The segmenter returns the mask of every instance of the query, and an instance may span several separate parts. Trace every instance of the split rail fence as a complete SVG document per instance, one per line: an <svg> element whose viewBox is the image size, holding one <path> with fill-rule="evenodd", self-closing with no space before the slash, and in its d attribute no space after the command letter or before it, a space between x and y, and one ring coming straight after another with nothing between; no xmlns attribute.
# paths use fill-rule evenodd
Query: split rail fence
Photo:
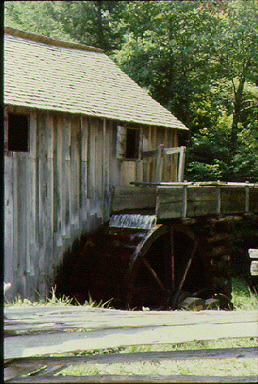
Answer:
<svg viewBox="0 0 258 384"><path fill-rule="evenodd" d="M99 308L93 308L89 306L21 306L21 307L5 307L5 342L4 347L5 369L5 383L83 383L140 382L144 383L209 382L257 382L258 375L242 376L164 375L106 375L68 376L56 375L68 366L86 364L106 364L150 361L158 362L166 360L201 360L233 358L233 359L258 358L257 347L189 350L180 351L174 350L164 352L112 353L104 353L105 349L118 348L134 345L176 343L197 340L217 340L225 338L238 338L257 337L257 311L222 311L218 310L194 311L128 311ZM68 355L71 351L100 351L96 354ZM63 356L55 356L61 352Z"/></svg>

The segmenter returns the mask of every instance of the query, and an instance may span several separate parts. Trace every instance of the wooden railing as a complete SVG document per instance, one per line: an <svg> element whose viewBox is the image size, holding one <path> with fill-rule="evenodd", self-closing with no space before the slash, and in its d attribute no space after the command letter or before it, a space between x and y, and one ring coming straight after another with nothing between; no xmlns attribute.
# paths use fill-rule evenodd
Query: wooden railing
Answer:
<svg viewBox="0 0 258 384"><path fill-rule="evenodd" d="M138 162L137 167L138 168L137 175L141 174L140 173L139 169L143 159L156 157L156 162L155 166L156 170L155 174L155 178L152 182L161 182L162 180L163 169L164 163L164 159L165 155L178 155L178 159L173 163L171 161L171 172L173 167L177 168L177 173L175 181L181 182L184 178L185 158L185 148L187 147L182 146L178 147L164 148L164 144L160 144L160 146L155 150L144 151L141 153L141 157ZM135 181L141 181L140 179ZM152 180L147 180L150 181Z"/></svg>
<svg viewBox="0 0 258 384"><path fill-rule="evenodd" d="M159 219L163 219L193 217L212 215L216 215L220 216L231 215L256 214L258 211L258 184L252 183L240 183L215 181L217 182L197 182L193 183L189 182L179 183L173 185L168 183L157 186L157 193L156 214Z"/></svg>
<svg viewBox="0 0 258 384"><path fill-rule="evenodd" d="M188 182L132 182L130 186L118 186L114 187L113 201L112 206L112 212L130 211L131 212L142 209L148 209L156 213L158 220L203 216L212 215L231 215L258 214L258 183L240 183L215 181L207 182Z"/></svg>

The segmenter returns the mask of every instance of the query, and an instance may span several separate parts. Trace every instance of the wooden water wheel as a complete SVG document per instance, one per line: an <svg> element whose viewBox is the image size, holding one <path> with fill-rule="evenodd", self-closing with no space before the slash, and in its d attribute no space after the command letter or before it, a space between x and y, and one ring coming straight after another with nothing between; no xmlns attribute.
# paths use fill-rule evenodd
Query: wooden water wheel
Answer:
<svg viewBox="0 0 258 384"><path fill-rule="evenodd" d="M188 226L180 222L158 225L143 241L139 248L132 258L127 277L128 287L128 302L131 307L173 308L177 308L181 301L188 296L200 297L204 299L219 298L220 306L227 309L230 307L231 287L230 272L231 274L230 254L231 248L229 242L228 229L224 226L221 234L216 225L212 224Z"/></svg>
<svg viewBox="0 0 258 384"><path fill-rule="evenodd" d="M180 292L187 280L197 247L197 239L193 231L186 226L180 223L158 225L144 240L139 250L132 258L127 278L128 282L128 301L131 307L136 306L136 307L147 306L145 307L167 308L173 306L173 298L175 294Z"/></svg>
<svg viewBox="0 0 258 384"><path fill-rule="evenodd" d="M187 225L179 221L155 225L151 229L141 228L118 228L105 225L99 228L90 236L84 244L81 251L71 263L69 273L69 280L66 284L69 290L62 292L77 299L82 303L90 297L97 302L104 302L112 299L112 305L116 308L135 308L140 309L147 307L154 309L176 309L183 299L190 296L205 299L221 295L225 302L224 306L228 305L231 293L230 278L230 245L228 241L229 231L226 224L206 221L202 220L191 225Z"/></svg>

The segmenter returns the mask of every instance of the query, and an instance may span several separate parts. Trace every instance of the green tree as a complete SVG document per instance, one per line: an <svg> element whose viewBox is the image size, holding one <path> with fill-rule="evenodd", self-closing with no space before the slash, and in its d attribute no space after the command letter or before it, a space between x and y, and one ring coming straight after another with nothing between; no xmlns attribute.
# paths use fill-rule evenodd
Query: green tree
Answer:
<svg viewBox="0 0 258 384"><path fill-rule="evenodd" d="M126 2L114 1L101 1L96 1L17 1L8 1L6 5L6 23L14 24L14 26L31 32L35 32L56 38L65 38L69 41L74 41L104 49L107 52L119 48L123 39L123 28L120 22L122 9L125 7Z"/></svg>
<svg viewBox="0 0 258 384"><path fill-rule="evenodd" d="M180 1L138 2L137 6L129 4L134 10L133 17L137 20L143 20L145 8L149 7L149 21L146 26L152 29L144 30L136 22L128 28L128 34L122 49L113 56L124 70L142 86L146 88L154 98L170 110L191 129L191 135L189 139L188 172L189 177L212 179L217 178L231 179L257 179L257 149L252 144L255 137L256 127L254 117L257 110L257 98L253 92L249 92L251 85L254 89L257 76L257 4L253 1L221 1L216 2L208 1ZM247 132L250 140L246 140Z"/></svg>
<svg viewBox="0 0 258 384"><path fill-rule="evenodd" d="M62 39L68 41L74 41L63 29L61 23L56 20L52 17L52 9L53 5L51 1L6 1L4 5L5 5L5 9L4 22L5 26L11 27L25 31L41 34L50 37L58 39Z"/></svg>

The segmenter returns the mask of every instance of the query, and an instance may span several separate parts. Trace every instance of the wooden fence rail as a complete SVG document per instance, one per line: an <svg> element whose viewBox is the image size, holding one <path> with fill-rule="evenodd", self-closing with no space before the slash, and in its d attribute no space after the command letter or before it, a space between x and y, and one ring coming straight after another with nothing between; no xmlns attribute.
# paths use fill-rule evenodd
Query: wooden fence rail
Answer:
<svg viewBox="0 0 258 384"><path fill-rule="evenodd" d="M152 157L156 157L156 171L155 182L160 182L162 181L162 177L164 158L165 155L178 155L178 162L177 180L178 182L182 182L184 178L185 158L185 153L186 147L182 146L178 147L164 148L164 144L160 144L157 150L142 151L141 156L141 160L144 158Z"/></svg>
<svg viewBox="0 0 258 384"><path fill-rule="evenodd" d="M131 382L135 375L131 376L119 375L93 375L77 377L68 375L66 376L53 376L65 368L73 365L102 364L141 362L149 361L154 362L165 360L180 360L223 359L234 358L238 359L247 358L257 358L257 348L253 347L247 348L204 349L203 350L183 351L148 352L132 353L114 353L97 355L54 357L36 357L11 360L5 364L6 376L6 382L11 383L32 383L53 382L57 383L66 382L116 382L118 378L122 378L122 382ZM150 382L183 382L193 380L192 382L223 382L226 378L219 376L176 375L165 376L167 375L137 375L137 382L146 382L147 377ZM256 382L256 378L248 376L227 376L227 382L245 382L245 380L249 382ZM21 375L21 371L24 374L32 374L26 377L16 377Z"/></svg>
<svg viewBox="0 0 258 384"><path fill-rule="evenodd" d="M257 337L257 311L229 311L211 310L195 312L187 311L127 311L81 306L74 307L68 306L35 306L24 307L6 307L5 312L5 383L63 383L122 382L126 383L135 382L161 383L190 382L257 382L258 376L213 376L179 375L106 375L70 376L54 375L61 371L68 366L86 364L101 364L126 363L140 361L184 360L223 359L227 358L240 359L258 357L258 351L256 347L183 351L150 352L130 353L113 353L105 354L100 352L106 348L115 348L133 345L168 343L174 343L197 340L217 340L223 338ZM98 350L100 353L96 355L69 356L70 351ZM60 352L69 354L65 356L49 356Z"/></svg>

